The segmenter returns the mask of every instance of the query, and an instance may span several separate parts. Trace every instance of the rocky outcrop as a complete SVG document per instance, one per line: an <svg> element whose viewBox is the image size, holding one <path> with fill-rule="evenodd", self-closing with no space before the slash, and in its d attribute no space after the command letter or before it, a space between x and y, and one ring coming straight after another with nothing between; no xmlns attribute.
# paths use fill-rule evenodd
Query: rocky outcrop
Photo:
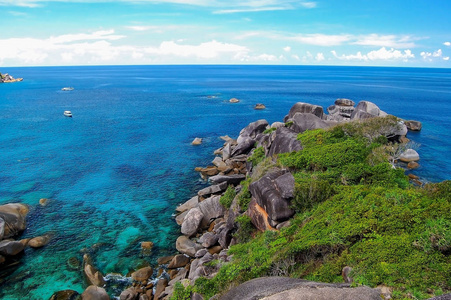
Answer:
<svg viewBox="0 0 451 300"><path fill-rule="evenodd" d="M357 300L382 300L380 289L374 289L367 287L362 287L352 288L347 284L332 284L315 282L299 279L283 277L263 277L248 281L232 289L220 298L222 300L232 300L236 299L245 300L257 299L276 300Z"/></svg>
<svg viewBox="0 0 451 300"><path fill-rule="evenodd" d="M82 300L110 300L110 298L104 288L93 285L91 285L81 294Z"/></svg>
<svg viewBox="0 0 451 300"><path fill-rule="evenodd" d="M9 203L11 204L0 205L0 219L4 220L3 231L3 235L0 234L4 239L16 236L26 229L26 217L30 209L25 205L18 203Z"/></svg>
<svg viewBox="0 0 451 300"><path fill-rule="evenodd" d="M290 119L293 123L293 124L294 125L290 126L290 129L297 133L301 133L307 130L309 130L320 129L318 128L324 129L330 127L330 124L326 123L325 121L313 114L307 113L297 113Z"/></svg>
<svg viewBox="0 0 451 300"><path fill-rule="evenodd" d="M23 81L23 78L15 78L12 76L6 73L4 74L0 73L0 83L9 83Z"/></svg>
<svg viewBox="0 0 451 300"><path fill-rule="evenodd" d="M418 121L410 120L404 121L404 123L407 126L408 130L415 131L420 131L422 128L422 123Z"/></svg>
<svg viewBox="0 0 451 300"><path fill-rule="evenodd" d="M285 116L284 120L285 124L289 119L293 118L296 113L306 113L315 115L321 119L325 119L326 117L325 115L322 107L317 105L313 105L308 103L299 102L292 106L287 116Z"/></svg>
<svg viewBox="0 0 451 300"><path fill-rule="evenodd" d="M274 139L269 148L268 155L270 158L276 154L284 153L288 153L301 150L302 148L301 144L299 140L297 140L297 133L285 127L281 127L276 130Z"/></svg>
<svg viewBox="0 0 451 300"><path fill-rule="evenodd" d="M268 214L269 222L274 228L276 224L286 220L293 216L295 212L291 207L291 203L290 202L294 195L294 176L290 173L281 170L267 174L257 181L252 183L249 187L249 190L259 206L263 208Z"/></svg>

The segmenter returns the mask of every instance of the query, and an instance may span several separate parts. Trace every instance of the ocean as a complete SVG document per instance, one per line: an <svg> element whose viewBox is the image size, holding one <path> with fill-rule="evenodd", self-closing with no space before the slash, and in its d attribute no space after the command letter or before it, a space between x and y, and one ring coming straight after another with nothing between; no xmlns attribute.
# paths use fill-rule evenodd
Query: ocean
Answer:
<svg viewBox="0 0 451 300"><path fill-rule="evenodd" d="M323 106L325 110L338 98L372 101L388 113L404 119L422 121L423 131L408 134L420 155L420 168L411 172L425 181L436 182L451 179L451 69L361 67L277 66L113 66L2 68L1 72L24 78L23 82L0 85L0 204L19 202L29 204L28 226L21 238L27 238L50 233L53 237L48 245L39 249L26 249L19 264L7 270L0 270L0 299L48 299L57 290L72 289L81 293L84 289L83 272L74 262L81 261L84 253L90 254L94 265L105 274L116 274L109 284L109 291L113 294L120 290L120 283L131 270L154 263L157 257L174 253L175 243L180 231L172 216L177 205L186 201L207 184L193 168L211 164L214 150L222 146L221 135L236 137L244 126L259 119L266 119L269 123L281 121L295 102L306 102ZM141 241L152 241L155 245L150 255L140 252ZM201 146L192 146L191 142L196 137L204 138ZM253 110L256 103L265 103L267 110ZM47 206L38 205L41 198L49 199ZM63 116L65 110L72 110L73 118ZM228 103L232 97L240 99L240 103ZM74 87L73 91L61 91L62 87Z"/></svg>

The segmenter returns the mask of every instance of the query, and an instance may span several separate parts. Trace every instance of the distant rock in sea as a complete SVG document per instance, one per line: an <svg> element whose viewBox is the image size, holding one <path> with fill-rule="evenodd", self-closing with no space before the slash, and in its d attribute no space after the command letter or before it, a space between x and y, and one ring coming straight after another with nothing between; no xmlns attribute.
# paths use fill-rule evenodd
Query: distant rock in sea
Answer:
<svg viewBox="0 0 451 300"><path fill-rule="evenodd" d="M4 74L0 73L0 83L9 83L14 82L23 81L23 78L15 78L7 73Z"/></svg>

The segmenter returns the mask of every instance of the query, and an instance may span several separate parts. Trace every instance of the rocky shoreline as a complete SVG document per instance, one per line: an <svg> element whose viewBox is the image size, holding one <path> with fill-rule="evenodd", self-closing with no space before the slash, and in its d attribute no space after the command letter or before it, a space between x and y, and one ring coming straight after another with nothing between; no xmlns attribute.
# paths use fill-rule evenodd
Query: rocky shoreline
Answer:
<svg viewBox="0 0 451 300"><path fill-rule="evenodd" d="M7 83L18 82L23 81L23 78L15 78L7 73L4 74L0 73L0 83Z"/></svg>
<svg viewBox="0 0 451 300"><path fill-rule="evenodd" d="M176 208L175 220L180 227L181 234L177 239L175 247L178 253L173 256L159 258L157 268L145 267L130 274L132 284L120 294L119 299L149 300L154 299L170 299L178 285L189 287L200 277L211 278L216 275L221 265L230 261L234 257L227 253L230 246L240 242L239 233L243 224L238 220L242 216L247 216L254 227L261 231L276 231L290 225L290 220L295 213L289 203L294 198L295 180L289 169L273 165L265 167L256 167L255 157L273 157L278 154L302 150L303 146L297 138L298 134L308 130L329 128L337 124L379 117L393 118L396 122L390 124L373 133L375 137L382 136L391 141L405 145L409 141L406 137L408 130L421 130L421 123L416 121L404 121L381 111L374 103L362 101L355 105L354 101L347 99L337 99L334 104L327 108L327 115L321 106L298 102L292 107L283 121L270 124L265 120L255 121L241 130L236 140L227 136L221 137L224 142L223 146L214 152L215 157L210 166L196 168L202 178L208 181L211 185L198 191L196 195ZM25 246L31 246L34 239L14 241L10 239L25 229L25 219L28 209L19 203L0 206L0 265L4 264L12 257L23 251ZM80 295L74 291L68 290L57 292L49 299L110 299L105 289L105 277L93 264L87 253L83 258L83 272L89 287ZM386 300L391 296L388 290L366 288L364 292L359 292L354 296L344 291L352 281L347 275L347 271L343 269L343 279L345 285L328 284L329 294L344 293L352 299L381 299L382 294ZM418 161L420 157L415 150L405 147L393 157L393 164L399 160L405 164ZM274 295L292 289L288 281L275 283L269 278L264 284L279 286L272 294L269 290L264 296ZM295 287L310 288L312 296L304 299L317 299L315 292L322 284L310 282L306 284L297 282ZM236 289L225 295L220 299L232 299ZM246 205L242 204L239 196L245 194L248 199ZM190 299L204 299L201 295L193 293ZM42 247L50 236L36 238L43 241ZM417 178L416 184L423 184ZM249 184L249 178L253 178L253 182ZM10 224L17 224L15 228Z"/></svg>

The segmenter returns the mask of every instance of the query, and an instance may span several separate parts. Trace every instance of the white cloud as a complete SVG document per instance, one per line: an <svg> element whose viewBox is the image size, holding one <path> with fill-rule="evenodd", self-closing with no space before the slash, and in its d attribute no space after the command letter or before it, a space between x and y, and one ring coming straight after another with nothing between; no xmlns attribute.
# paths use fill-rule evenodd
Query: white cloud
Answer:
<svg viewBox="0 0 451 300"><path fill-rule="evenodd" d="M378 50L371 51L366 54L362 54L360 51L355 54L347 55L342 54L340 57L335 50L331 51L334 57L340 60L353 61L399 61L397 60L407 61L415 57L411 50L406 50L402 51L391 48L392 49L387 49L383 47Z"/></svg>
<svg viewBox="0 0 451 300"><path fill-rule="evenodd" d="M315 8L317 5L317 3L315 2L301 2L301 5L306 8Z"/></svg>
<svg viewBox="0 0 451 300"><path fill-rule="evenodd" d="M447 46L451 46L451 42L447 41L449 42L444 42L443 45Z"/></svg>
<svg viewBox="0 0 451 300"><path fill-rule="evenodd" d="M287 39L305 44L315 45L320 46L335 46L343 44L343 43L348 41L352 38L351 37L350 35L335 35L315 34L308 34L304 35L299 35L291 37L287 37Z"/></svg>
<svg viewBox="0 0 451 300"><path fill-rule="evenodd" d="M324 54L322 53L317 53L315 57L315 60L319 62L324 61L325 59Z"/></svg>
<svg viewBox="0 0 451 300"><path fill-rule="evenodd" d="M229 9L217 10L212 12L215 14L227 14L236 13L253 12L270 11L287 10L287 8L285 7L274 7L268 6L270 7L245 8Z"/></svg>
<svg viewBox="0 0 451 300"><path fill-rule="evenodd" d="M291 47L289 46L287 46L282 49L286 52L290 52L291 51Z"/></svg>
<svg viewBox="0 0 451 300"><path fill-rule="evenodd" d="M300 57L298 55L294 54L290 56L292 57L292 58L298 61L300 60Z"/></svg>
<svg viewBox="0 0 451 300"><path fill-rule="evenodd" d="M428 52L424 51L420 53L420 56L425 60L430 62L434 60L435 59L442 59L446 61L449 60L449 57L443 57L443 53L441 49L438 49L438 50L431 53L432 52Z"/></svg>
<svg viewBox="0 0 451 300"><path fill-rule="evenodd" d="M374 34L355 36L356 41L352 43L356 45L373 46L387 47L394 48L411 48L416 46L413 40L418 40L418 38L414 38L410 36L383 35Z"/></svg>

